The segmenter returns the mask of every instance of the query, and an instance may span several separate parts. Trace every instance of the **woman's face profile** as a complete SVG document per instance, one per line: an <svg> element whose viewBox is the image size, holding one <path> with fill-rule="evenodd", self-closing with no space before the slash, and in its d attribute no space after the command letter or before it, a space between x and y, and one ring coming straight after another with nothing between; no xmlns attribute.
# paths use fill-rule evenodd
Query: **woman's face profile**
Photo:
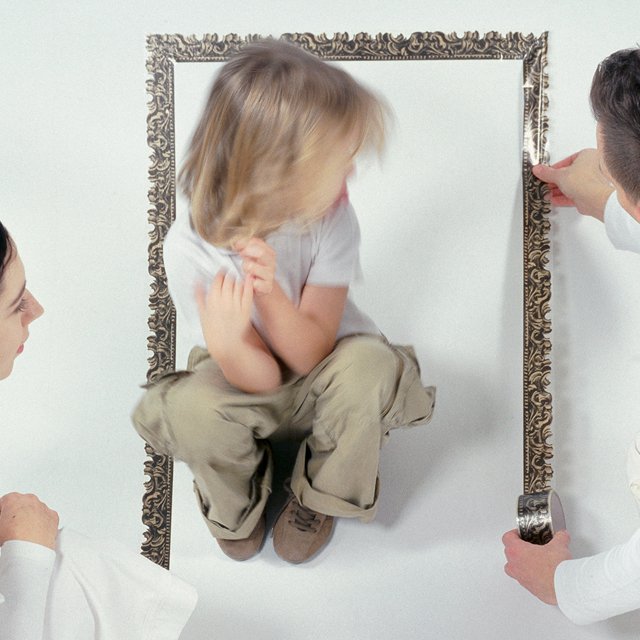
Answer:
<svg viewBox="0 0 640 640"><path fill-rule="evenodd" d="M15 253L5 268L0 289L0 379L4 379L11 373L15 359L23 351L25 342L29 334L28 328L31 322L43 314L43 309L37 300L26 288L25 271L20 257Z"/></svg>

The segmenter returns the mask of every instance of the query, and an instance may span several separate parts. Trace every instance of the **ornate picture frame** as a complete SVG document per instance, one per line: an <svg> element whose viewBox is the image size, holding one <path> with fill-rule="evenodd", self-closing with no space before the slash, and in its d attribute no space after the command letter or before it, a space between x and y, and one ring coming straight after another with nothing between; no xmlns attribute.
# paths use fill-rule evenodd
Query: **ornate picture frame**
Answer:
<svg viewBox="0 0 640 640"><path fill-rule="evenodd" d="M547 490L552 476L551 459L554 452L550 443L552 412L549 385L551 362L550 319L551 274L547 268L550 248L548 215L550 206L544 199L544 187L532 174L531 165L546 161L548 82L546 72L547 34L534 35L467 32L461 36L436 32L417 32L408 36L388 34L336 34L332 37L307 33L284 34L282 38L330 61L495 60L521 60L523 81L523 143L522 150L523 216L523 399L524 494ZM147 91L151 97L147 122L147 139L151 154L148 221L151 225L148 254L151 282L148 348L151 352L147 377L150 383L160 375L175 368L176 352L176 314L168 292L162 257L162 245L166 234L176 215L176 170L174 84L175 64L189 62L225 62L238 48L262 36L205 35L200 38L173 34L155 34L147 37ZM169 456L158 454L147 444L144 471L146 475L142 520L146 529L142 546L143 556L168 569L170 558L173 462Z"/></svg>

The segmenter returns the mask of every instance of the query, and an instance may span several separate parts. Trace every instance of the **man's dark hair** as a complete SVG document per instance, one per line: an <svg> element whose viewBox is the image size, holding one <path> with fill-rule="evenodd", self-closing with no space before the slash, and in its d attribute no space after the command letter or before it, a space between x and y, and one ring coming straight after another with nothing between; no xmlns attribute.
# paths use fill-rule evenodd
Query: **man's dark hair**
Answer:
<svg viewBox="0 0 640 640"><path fill-rule="evenodd" d="M630 48L613 53L600 63L593 77L590 96L592 110L599 124L604 143L604 160L611 175L635 203L640 202L640 48Z"/></svg>
<svg viewBox="0 0 640 640"><path fill-rule="evenodd" d="M14 253L14 246L8 232L0 221L0 291L2 290L4 271L6 266L12 258Z"/></svg>

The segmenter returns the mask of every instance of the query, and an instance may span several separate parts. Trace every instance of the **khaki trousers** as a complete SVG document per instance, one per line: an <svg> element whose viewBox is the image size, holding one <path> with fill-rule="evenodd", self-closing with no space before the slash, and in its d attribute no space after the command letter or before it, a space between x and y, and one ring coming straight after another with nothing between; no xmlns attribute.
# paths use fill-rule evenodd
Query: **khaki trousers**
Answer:
<svg viewBox="0 0 640 640"><path fill-rule="evenodd" d="M291 488L301 504L323 514L372 520L377 509L379 450L389 431L395 427L423 424L429 421L434 407L435 389L421 385L419 367L412 347L392 346L381 336L359 335L341 339L333 351L306 376L291 379L273 392L265 394L247 394L230 385L205 349L195 347L189 356L188 370L167 374L145 387L146 391L132 417L136 430L156 451L186 462L194 475L194 488L204 517L213 535L218 538L239 539L248 537L261 517L271 490L272 460L268 439L302 439L292 475Z"/></svg>

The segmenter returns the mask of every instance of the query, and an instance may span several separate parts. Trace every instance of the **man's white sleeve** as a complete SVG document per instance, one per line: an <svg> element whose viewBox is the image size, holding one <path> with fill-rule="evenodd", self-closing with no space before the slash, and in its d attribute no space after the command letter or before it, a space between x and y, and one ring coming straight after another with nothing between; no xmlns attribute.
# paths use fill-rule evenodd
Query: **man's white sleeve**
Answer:
<svg viewBox="0 0 640 640"><path fill-rule="evenodd" d="M616 546L610 550L590 557L564 561L557 568L555 574L555 587L559 608L572 621L577 624L587 624L602 620L640 608L640 528L627 543Z"/></svg>

